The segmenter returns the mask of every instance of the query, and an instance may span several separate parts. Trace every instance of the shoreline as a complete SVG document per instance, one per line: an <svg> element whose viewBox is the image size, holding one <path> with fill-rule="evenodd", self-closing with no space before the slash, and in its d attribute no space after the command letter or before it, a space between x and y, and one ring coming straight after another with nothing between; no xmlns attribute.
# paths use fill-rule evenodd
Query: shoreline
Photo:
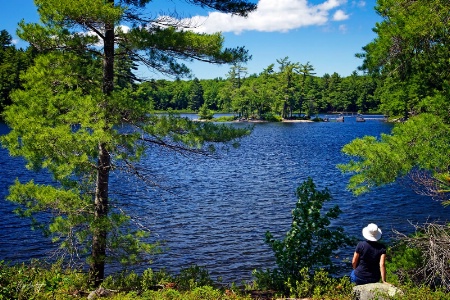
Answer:
<svg viewBox="0 0 450 300"><path fill-rule="evenodd" d="M231 121L225 121L224 123L228 122L229 123L269 123L269 121L263 120L235 120ZM285 119L279 122L272 122L275 123L311 123L315 121L309 120L289 120ZM213 120L209 120L193 119L193 121L200 122L215 121Z"/></svg>
<svg viewBox="0 0 450 300"><path fill-rule="evenodd" d="M235 120L231 122L242 123L267 123L270 121L262 120ZM309 120L292 120L284 119L279 123L308 123L313 122L315 121Z"/></svg>

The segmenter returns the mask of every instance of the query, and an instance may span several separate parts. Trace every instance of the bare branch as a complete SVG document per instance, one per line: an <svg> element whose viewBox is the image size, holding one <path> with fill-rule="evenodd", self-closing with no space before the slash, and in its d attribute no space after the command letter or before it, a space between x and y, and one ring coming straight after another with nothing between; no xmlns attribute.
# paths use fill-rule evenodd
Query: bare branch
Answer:
<svg viewBox="0 0 450 300"><path fill-rule="evenodd" d="M438 179L434 177L428 172L421 170L414 170L409 173L409 178L414 182L410 186L417 194L431 197L437 201L444 202L449 201L449 183Z"/></svg>
<svg viewBox="0 0 450 300"><path fill-rule="evenodd" d="M435 223L426 223L422 225L411 225L414 226L416 234L411 236L407 236L397 231L393 232L397 234L399 240L404 243L410 248L419 250L422 256L422 264L412 271L410 275L418 284L424 283L430 286L434 287L438 286L450 291L450 266L448 262L450 261L450 229L447 224L443 225Z"/></svg>

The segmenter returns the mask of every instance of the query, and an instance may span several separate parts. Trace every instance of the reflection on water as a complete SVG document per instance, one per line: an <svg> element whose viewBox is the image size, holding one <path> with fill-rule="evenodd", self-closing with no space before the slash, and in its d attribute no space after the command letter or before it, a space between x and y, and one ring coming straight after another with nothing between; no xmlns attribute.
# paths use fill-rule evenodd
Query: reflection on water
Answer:
<svg viewBox="0 0 450 300"><path fill-rule="evenodd" d="M407 187L396 184L387 186L356 198L345 189L348 176L340 173L335 166L348 160L340 152L343 145L358 137L389 132L391 127L379 118L369 118L363 123L357 123L354 117L347 117L344 123L333 122L323 123L262 123L256 124L252 135L242 141L240 148L221 153L221 159L198 157L182 157L153 148L139 166L169 191L156 190L125 174L112 177L111 196L129 212L137 215L139 221L151 229L155 240L165 241L166 252L154 258L153 268L167 267L171 272L195 264L207 267L213 278L222 277L225 282L249 280L253 269L273 266L272 252L264 243L264 233L268 230L280 237L290 228L290 213L296 203L295 190L301 182L309 176L313 178L319 189L329 188L333 196L333 201L330 205L338 204L343 212L335 225L343 226L349 234L359 236L362 228L370 222L378 223L389 241L392 228L405 232L411 232L412 228L408 222L422 222L435 219L446 220L449 214L440 204L426 197L416 195ZM15 217L10 211L15 207L3 200L1 206L0 259L19 261L34 257L41 257L51 246L48 241L29 229L29 222ZM10 158L5 150L0 149L0 195L3 199L7 192L7 188L17 176L24 181L34 175L23 169L23 160ZM340 257L350 259L354 249L343 249ZM0 133L8 132L6 126L0 124ZM37 179L43 181L48 180L47 176L40 174ZM343 264L344 269L350 266Z"/></svg>

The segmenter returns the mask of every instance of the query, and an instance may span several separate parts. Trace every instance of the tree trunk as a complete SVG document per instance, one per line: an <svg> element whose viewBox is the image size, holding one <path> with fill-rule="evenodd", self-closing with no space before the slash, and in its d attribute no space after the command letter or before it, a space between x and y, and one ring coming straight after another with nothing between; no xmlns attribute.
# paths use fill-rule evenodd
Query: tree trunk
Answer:
<svg viewBox="0 0 450 300"><path fill-rule="evenodd" d="M95 227L93 231L91 260L90 267L90 281L96 288L101 284L104 278L106 253L107 237L108 232L104 223L108 216L109 207L108 200L109 174L111 167L110 155L105 143L99 142L99 148L95 197L94 206ZM104 108L108 110L108 98L111 94L114 88L114 47L115 39L113 23L105 23L105 30L103 66L103 92L105 99ZM114 5L114 0L107 0L110 5Z"/></svg>
<svg viewBox="0 0 450 300"><path fill-rule="evenodd" d="M107 233L106 226L104 226L103 221L106 220L108 213L108 190L109 182L110 160L110 156L105 144L99 144L99 151L97 175L95 196L95 200L94 204L95 208L94 214L95 220L95 227L93 231L91 260L90 267L90 280L96 288L100 285L104 278L104 274L106 253L106 245Z"/></svg>

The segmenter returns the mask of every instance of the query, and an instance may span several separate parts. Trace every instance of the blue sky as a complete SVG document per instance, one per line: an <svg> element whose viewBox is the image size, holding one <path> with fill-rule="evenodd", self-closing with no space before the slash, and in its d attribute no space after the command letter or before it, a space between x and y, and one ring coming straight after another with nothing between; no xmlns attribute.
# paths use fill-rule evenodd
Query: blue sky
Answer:
<svg viewBox="0 0 450 300"><path fill-rule="evenodd" d="M376 36L371 29L381 20L374 10L376 0L257 0L258 9L246 18L242 18L205 10L186 4L186 0L155 0L148 5L148 13L155 15L161 15L177 12L180 18L187 20L196 25L195 31L211 33L221 31L225 38L225 47L245 46L254 58L246 65L248 74L259 73L273 62L277 68L276 60L286 57L292 62L305 63L309 62L315 69L317 75L322 76L326 73L331 74L335 71L342 76L348 76L361 64L361 60L355 58L355 54L361 52L361 48L373 40ZM18 39L15 33L19 21L24 18L26 22L38 22L38 16L32 0L0 0L0 29L6 29L13 37L18 47L26 47L26 44ZM220 77L225 78L231 66L220 66L197 62L189 65L198 79L205 79ZM159 75L140 68L139 73L146 78L160 78Z"/></svg>

